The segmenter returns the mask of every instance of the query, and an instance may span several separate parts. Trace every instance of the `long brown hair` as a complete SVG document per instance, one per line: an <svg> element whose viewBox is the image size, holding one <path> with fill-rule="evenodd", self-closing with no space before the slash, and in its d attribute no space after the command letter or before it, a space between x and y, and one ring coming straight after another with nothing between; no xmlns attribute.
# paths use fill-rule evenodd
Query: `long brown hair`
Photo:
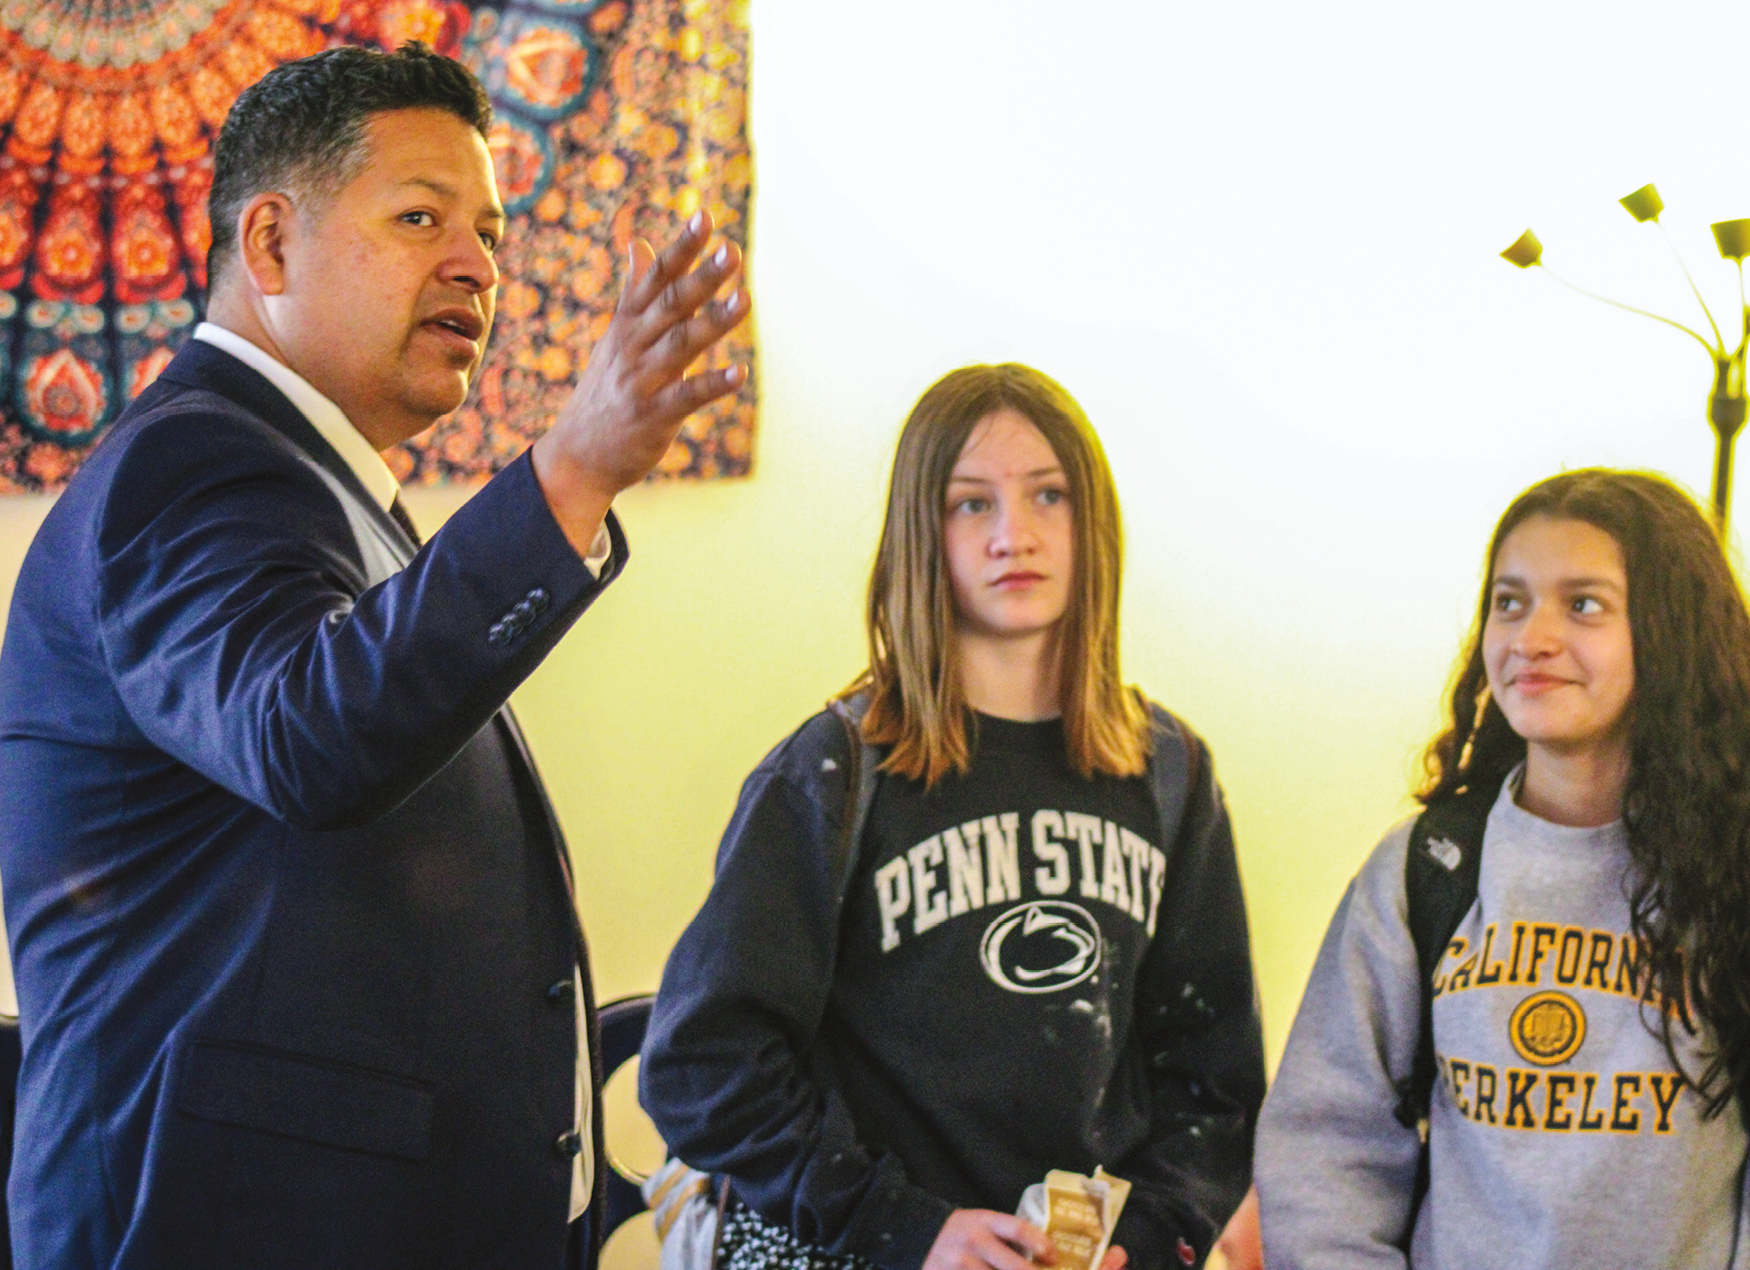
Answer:
<svg viewBox="0 0 1750 1270"><path fill-rule="evenodd" d="M1468 789L1497 785L1525 755L1527 748L1488 693L1482 646L1497 556L1507 535L1532 516L1581 521L1612 535L1624 558L1635 679L1630 714L1630 768L1622 813L1635 870L1628 895L1633 934L1645 948L1651 970L1642 998L1672 1004L1659 1012L1666 1050L1682 1072L1672 1041L1672 1016L1692 1009L1712 1031L1695 1085L1711 1117L1750 1081L1750 612L1713 528L1692 499L1666 479L1649 473L1586 469L1554 476L1526 490L1504 513L1490 542L1481 603L1451 690L1449 723L1425 753L1426 782L1417 797L1429 805Z"/></svg>
<svg viewBox="0 0 1750 1270"><path fill-rule="evenodd" d="M883 768L932 785L950 771L964 773L970 766L973 742L967 736L965 696L953 644L955 614L942 529L948 480L965 444L978 422L1007 407L1036 425L1058 459L1068 482L1074 529L1073 576L1060 636L1061 706L1068 760L1085 778L1097 771L1125 777L1143 773L1150 746L1149 721L1137 696L1120 683L1118 629L1122 541L1115 487L1100 442L1080 407L1059 383L1026 365L971 365L948 374L927 390L914 407L900 435L892 472L885 522L867 595L868 668L847 691L870 693L862 731L870 743L892 746Z"/></svg>

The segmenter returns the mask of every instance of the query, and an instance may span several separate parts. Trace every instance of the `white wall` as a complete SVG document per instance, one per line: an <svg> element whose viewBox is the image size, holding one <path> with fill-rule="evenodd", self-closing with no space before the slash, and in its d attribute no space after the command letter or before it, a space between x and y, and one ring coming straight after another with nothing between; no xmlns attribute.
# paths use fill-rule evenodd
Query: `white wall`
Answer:
<svg viewBox="0 0 1750 1270"><path fill-rule="evenodd" d="M755 294L765 355L765 430L748 501L761 504L748 575L786 577L809 634L749 612L728 616L723 639L773 650L781 669L761 696L805 709L855 664L854 605L875 532L876 493L898 419L938 373L970 359L1025 359L1060 377L1089 409L1117 469L1130 537L1125 650L1129 674L1183 712L1211 739L1240 831L1273 1052L1280 1044L1328 912L1363 853L1396 815L1472 606L1487 529L1513 492L1560 467L1602 462L1661 468L1705 492L1712 445L1702 414L1709 364L1680 334L1583 300L1495 255L1530 223L1572 278L1700 322L1655 230L1634 223L1614 200L1653 179L1672 203L1672 232L1727 321L1736 323L1736 281L1714 252L1706 222L1750 214L1750 169L1743 140L1742 6L1534 3L983 3L955 0L903 12L785 0L754 0ZM686 495L662 493L664 515L681 515Z"/></svg>

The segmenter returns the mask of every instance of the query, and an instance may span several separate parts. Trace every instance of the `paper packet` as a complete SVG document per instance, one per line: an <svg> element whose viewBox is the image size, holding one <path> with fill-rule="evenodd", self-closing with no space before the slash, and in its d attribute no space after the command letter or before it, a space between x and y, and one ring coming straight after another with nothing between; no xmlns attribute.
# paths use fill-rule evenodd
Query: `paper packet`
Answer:
<svg viewBox="0 0 1750 1270"><path fill-rule="evenodd" d="M1062 1170L1050 1170L1045 1181L1026 1188L1016 1215L1043 1229L1057 1251L1055 1270L1096 1270L1103 1261L1131 1185L1097 1167L1092 1177Z"/></svg>

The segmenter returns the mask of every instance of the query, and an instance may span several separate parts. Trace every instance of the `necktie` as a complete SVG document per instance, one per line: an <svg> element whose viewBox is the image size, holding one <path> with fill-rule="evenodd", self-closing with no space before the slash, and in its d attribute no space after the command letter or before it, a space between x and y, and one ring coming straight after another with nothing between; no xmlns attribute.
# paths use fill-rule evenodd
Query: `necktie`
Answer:
<svg viewBox="0 0 1750 1270"><path fill-rule="evenodd" d="M404 506L398 493L389 507L389 514L403 530L415 547L422 545L422 539L413 521Z"/></svg>

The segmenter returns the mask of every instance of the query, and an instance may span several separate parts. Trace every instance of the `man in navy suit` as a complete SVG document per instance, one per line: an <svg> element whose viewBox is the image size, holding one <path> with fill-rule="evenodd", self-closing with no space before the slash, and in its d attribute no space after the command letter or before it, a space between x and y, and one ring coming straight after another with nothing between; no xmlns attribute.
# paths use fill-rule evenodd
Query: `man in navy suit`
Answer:
<svg viewBox="0 0 1750 1270"><path fill-rule="evenodd" d="M25 1039L10 1204L16 1262L35 1269L555 1267L578 1257L599 1147L598 1083L588 1064L589 977L558 828L505 700L627 560L610 501L653 467L686 414L743 382L742 367L686 377L686 366L745 315L732 246L695 265L712 227L702 215L659 257L637 242L619 309L555 425L420 548L380 455L460 404L485 350L498 278L492 254L505 225L485 141L490 108L460 65L412 45L393 55L341 48L277 69L237 101L216 148L210 319L118 423L50 512L21 571L0 659L0 867Z"/></svg>

